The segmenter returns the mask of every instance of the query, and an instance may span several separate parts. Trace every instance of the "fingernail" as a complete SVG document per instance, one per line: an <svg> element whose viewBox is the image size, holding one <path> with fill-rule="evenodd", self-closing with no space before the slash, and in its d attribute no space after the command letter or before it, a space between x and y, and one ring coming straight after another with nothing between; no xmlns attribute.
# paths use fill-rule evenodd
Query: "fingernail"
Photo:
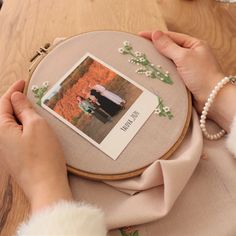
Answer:
<svg viewBox="0 0 236 236"><path fill-rule="evenodd" d="M155 41L159 40L164 34L162 31L155 31L152 35L152 40Z"/></svg>

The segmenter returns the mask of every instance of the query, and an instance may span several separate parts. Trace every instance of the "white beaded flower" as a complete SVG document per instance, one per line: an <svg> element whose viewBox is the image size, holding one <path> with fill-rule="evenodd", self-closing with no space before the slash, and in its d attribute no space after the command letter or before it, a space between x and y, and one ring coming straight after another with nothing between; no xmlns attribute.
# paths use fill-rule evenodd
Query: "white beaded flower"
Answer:
<svg viewBox="0 0 236 236"><path fill-rule="evenodd" d="M43 86L44 88L48 88L49 86L49 81L45 81L43 84Z"/></svg>
<svg viewBox="0 0 236 236"><path fill-rule="evenodd" d="M119 53L123 54L124 53L124 49L122 48L120 48L118 49Z"/></svg>
<svg viewBox="0 0 236 236"><path fill-rule="evenodd" d="M156 114L160 114L161 113L161 109L160 108L156 108L154 113Z"/></svg>
<svg viewBox="0 0 236 236"><path fill-rule="evenodd" d="M163 108L164 112L166 112L166 113L170 111L170 108L166 106Z"/></svg>
<svg viewBox="0 0 236 236"><path fill-rule="evenodd" d="M143 57L138 60L141 62L145 62L146 61L145 58L143 58Z"/></svg>
<svg viewBox="0 0 236 236"><path fill-rule="evenodd" d="M130 46L130 42L128 41L124 41L123 44L125 46Z"/></svg>
<svg viewBox="0 0 236 236"><path fill-rule="evenodd" d="M150 77L152 73L151 71L146 71L145 74L147 77Z"/></svg>
<svg viewBox="0 0 236 236"><path fill-rule="evenodd" d="M33 85L31 89L34 93L36 91L40 88L36 85Z"/></svg>
<svg viewBox="0 0 236 236"><path fill-rule="evenodd" d="M139 57L143 55L141 52L137 51L135 52L135 56Z"/></svg>

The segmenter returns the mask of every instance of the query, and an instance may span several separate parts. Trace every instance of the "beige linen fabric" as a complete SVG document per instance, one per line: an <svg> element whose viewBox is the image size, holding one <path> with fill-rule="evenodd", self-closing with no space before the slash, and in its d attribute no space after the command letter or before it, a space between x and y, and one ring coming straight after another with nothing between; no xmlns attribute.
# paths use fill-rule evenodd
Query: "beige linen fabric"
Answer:
<svg viewBox="0 0 236 236"><path fill-rule="evenodd" d="M170 160L158 160L148 167L141 176L128 180L102 183L83 179L75 176L70 176L70 182L75 198L80 201L86 201L95 205L103 209L105 213L107 225L109 229L117 228L128 225L136 225L154 221L164 216L168 213L192 174L200 158L202 151L202 136L197 115L195 111L193 111L193 118L191 126L188 133L180 147L172 157Z"/></svg>

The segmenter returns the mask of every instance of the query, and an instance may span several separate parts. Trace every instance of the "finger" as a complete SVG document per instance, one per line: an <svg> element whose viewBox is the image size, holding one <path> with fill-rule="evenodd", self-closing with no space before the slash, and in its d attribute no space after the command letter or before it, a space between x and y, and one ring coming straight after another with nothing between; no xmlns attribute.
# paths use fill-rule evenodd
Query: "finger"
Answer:
<svg viewBox="0 0 236 236"><path fill-rule="evenodd" d="M13 111L11 101L10 99L12 94L17 91L22 92L24 90L25 82L24 80L20 80L16 82L7 90L7 91L0 99L0 115L3 115L8 114L13 115Z"/></svg>
<svg viewBox="0 0 236 236"><path fill-rule="evenodd" d="M25 81L23 80L19 80L15 82L6 92L2 97L6 97L6 98L10 99L12 93L16 91L23 92L25 84Z"/></svg>
<svg viewBox="0 0 236 236"><path fill-rule="evenodd" d="M152 40L152 32L150 31L141 31L143 32L139 32L138 35L145 38L149 40Z"/></svg>
<svg viewBox="0 0 236 236"><path fill-rule="evenodd" d="M164 34L168 36L176 43L181 46L186 48L190 48L195 45L195 44L199 42L199 39L192 37L188 35L174 32L168 31L164 32ZM152 37L152 32L150 31L141 31L143 32L139 32L139 35L147 39L151 39Z"/></svg>
<svg viewBox="0 0 236 236"><path fill-rule="evenodd" d="M28 100L25 95L19 92L14 92L11 97L11 100L15 116L16 116L23 126L24 129L24 126L30 123L30 121L36 118L40 118L40 117L33 108L31 103Z"/></svg>
<svg viewBox="0 0 236 236"><path fill-rule="evenodd" d="M165 35L169 36L174 42L181 46L185 48L190 48L194 46L195 44L199 42L199 39L192 37L188 35L174 32L168 31L164 33L166 34Z"/></svg>
<svg viewBox="0 0 236 236"><path fill-rule="evenodd" d="M160 53L174 61L177 59L186 52L187 49L185 49L176 44L172 39L162 32L161 31L157 31L152 34L152 40L154 44L154 45Z"/></svg>

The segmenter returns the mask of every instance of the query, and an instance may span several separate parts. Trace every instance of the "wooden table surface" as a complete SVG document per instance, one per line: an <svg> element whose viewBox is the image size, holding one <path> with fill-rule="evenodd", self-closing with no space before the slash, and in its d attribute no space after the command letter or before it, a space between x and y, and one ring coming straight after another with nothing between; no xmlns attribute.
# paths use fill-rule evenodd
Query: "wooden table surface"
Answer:
<svg viewBox="0 0 236 236"><path fill-rule="evenodd" d="M31 0L18 1L14 0L5 0L0 13L0 94L1 96L13 82L19 79L28 79L28 69L30 65L29 60L37 49L42 46L47 42L51 42L58 37L68 37L82 32L105 29L126 31L136 33L142 30L152 30L158 28L163 30L167 29L160 13L156 0L150 0L146 1L140 0L58 0L37 1ZM4 236L13 235L18 224L26 217L29 212L29 205L22 192L14 181L1 166L0 169L0 235Z"/></svg>

